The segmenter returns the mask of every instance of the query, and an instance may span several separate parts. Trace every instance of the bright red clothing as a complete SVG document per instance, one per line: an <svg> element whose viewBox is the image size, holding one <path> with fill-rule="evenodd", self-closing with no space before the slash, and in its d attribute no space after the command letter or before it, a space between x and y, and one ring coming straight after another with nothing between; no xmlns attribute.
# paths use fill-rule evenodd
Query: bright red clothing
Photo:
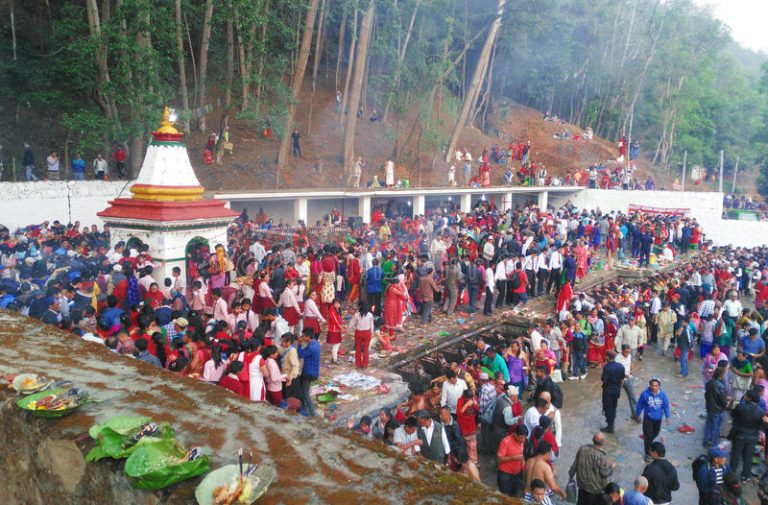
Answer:
<svg viewBox="0 0 768 505"><path fill-rule="evenodd" d="M462 435L467 436L474 434L477 430L477 416L479 413L479 408L477 400L474 398L468 400L463 396L458 399L456 413L456 420ZM466 410L463 409L464 405L470 401L474 402L472 406L466 408Z"/></svg>
<svg viewBox="0 0 768 505"><path fill-rule="evenodd" d="M517 272L520 282L518 287L513 289L512 293L520 294L526 292L528 279L525 271L522 270Z"/></svg>
<svg viewBox="0 0 768 505"><path fill-rule="evenodd" d="M512 434L502 439L497 452L497 456L502 456L506 457L511 456L520 456L519 460L506 461L498 464L498 469L503 472L514 475L519 474L523 471L525 463L523 458L524 442L517 442Z"/></svg>
<svg viewBox="0 0 768 505"><path fill-rule="evenodd" d="M231 377L230 375L226 375L219 380L219 385L237 394L237 395L244 396L243 384L236 378Z"/></svg>
<svg viewBox="0 0 768 505"><path fill-rule="evenodd" d="M339 313L334 307L330 307L328 311L327 320L328 327L327 340L327 344L339 344L342 340L342 326L343 322Z"/></svg>

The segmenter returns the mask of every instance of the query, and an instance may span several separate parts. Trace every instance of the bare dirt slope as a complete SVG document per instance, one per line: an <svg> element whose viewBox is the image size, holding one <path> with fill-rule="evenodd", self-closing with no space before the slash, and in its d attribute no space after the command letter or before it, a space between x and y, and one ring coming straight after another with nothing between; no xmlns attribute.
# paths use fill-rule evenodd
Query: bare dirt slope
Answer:
<svg viewBox="0 0 768 505"><path fill-rule="evenodd" d="M498 136L490 137L476 128L465 128L459 145L467 147L476 159L483 149L494 144L507 145L510 141L523 142L531 140L533 151L532 160L545 165L552 175L563 175L569 170L583 169L593 163L613 159L618 155L615 142L596 138L590 143L572 140L574 136L582 134L581 128L571 125L560 125L543 119L541 112L515 104L510 107L506 117L493 119L501 125ZM346 182L341 155L345 126L340 125L335 108L335 95L325 88L316 92L310 136L308 132L309 98L301 103L296 124L302 135L302 157L290 159L280 171L280 188L327 188L344 186ZM193 133L188 140L190 156L200 179L208 189L274 189L277 173L275 162L279 141L265 139L260 129L236 119L229 119L234 148L233 154L224 157L221 165L204 165L201 160L206 134ZM412 118L399 118L392 116L386 124L369 120L367 116L358 120L356 139L356 153L363 157L367 164L364 180L377 172L383 179L383 165L393 154L396 130L402 144L410 136L411 142L401 147L396 173L397 178L409 178L414 186L444 186L447 178L443 152L437 152L423 141L419 144L420 131L417 127L411 136ZM565 141L554 138L566 128L572 137ZM644 179L649 170L647 163L640 161L640 176ZM323 166L320 174L313 167L317 161ZM304 95L310 97L309 89ZM446 138L451 132L445 131Z"/></svg>

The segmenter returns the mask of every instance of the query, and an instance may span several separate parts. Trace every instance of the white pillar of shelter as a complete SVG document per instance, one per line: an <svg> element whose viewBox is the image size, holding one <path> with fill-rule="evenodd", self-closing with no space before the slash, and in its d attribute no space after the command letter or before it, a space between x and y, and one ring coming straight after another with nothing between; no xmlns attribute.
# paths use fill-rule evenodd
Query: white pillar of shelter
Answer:
<svg viewBox="0 0 768 505"><path fill-rule="evenodd" d="M425 215L425 201L426 197L422 194L413 196L413 203L412 201L413 209L413 216L420 215Z"/></svg>
<svg viewBox="0 0 768 505"><path fill-rule="evenodd" d="M307 224L308 222L308 200L305 196L294 200L294 223L296 223L300 220Z"/></svg>
<svg viewBox="0 0 768 505"><path fill-rule="evenodd" d="M461 212L467 213L472 210L472 193L465 193L461 195L460 208Z"/></svg>
<svg viewBox="0 0 768 505"><path fill-rule="evenodd" d="M511 209L512 209L512 202L513 194L511 191L503 194L502 199L502 210L505 212Z"/></svg>
<svg viewBox="0 0 768 505"><path fill-rule="evenodd" d="M547 210L548 202L548 191L541 191L538 195L538 206L540 210L545 211Z"/></svg>
<svg viewBox="0 0 768 505"><path fill-rule="evenodd" d="M362 217L362 222L366 224L370 224L371 220L371 196L361 196L358 200L358 215Z"/></svg>

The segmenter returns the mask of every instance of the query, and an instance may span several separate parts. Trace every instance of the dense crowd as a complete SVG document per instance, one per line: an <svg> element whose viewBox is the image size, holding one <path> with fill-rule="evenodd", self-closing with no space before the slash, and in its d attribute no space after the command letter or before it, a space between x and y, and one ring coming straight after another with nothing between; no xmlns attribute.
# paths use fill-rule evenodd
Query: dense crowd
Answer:
<svg viewBox="0 0 768 505"><path fill-rule="evenodd" d="M658 275L637 286L606 286L587 295L573 290L590 269L635 261L640 265L659 265L703 244L702 232L694 219L673 215L605 213L566 206L555 211L530 205L505 212L484 201L470 213L442 212L412 218L387 208L376 209L372 225L338 234L330 227L332 215L318 228L284 229L280 240L261 211L253 221L244 213L230 228L228 244L189 246L186 277L178 267L162 282L156 281L151 249L137 241L110 245L109 230L55 222L0 232L0 308L13 309L160 368L216 384L254 401L265 401L312 416L316 413L311 391L324 358L333 367L343 355L342 344L354 348L349 357L361 371L369 366L369 350L375 346L386 351L403 331L430 324L434 311L493 314L494 309L523 308L531 298L553 295L557 312L522 338L479 343L474 358L449 366L442 381L434 381L425 392L414 386L410 400L393 414L383 411L376 421L364 418L354 427L410 454L417 453L477 478L477 453L498 453L500 490L512 494L527 493L535 503L546 503L550 492L560 493L551 466L563 442L562 393L555 380L586 378L589 368L612 362L617 352L626 360L641 359L646 340L672 341L661 315L671 308L683 318L702 296L722 297L732 278L754 282L756 267L744 254L734 253L736 263L699 273L714 264L704 259L694 270ZM644 431L649 445L659 429L641 396L637 416L645 412ZM575 462L571 470L584 494L590 489ZM522 460L515 451L528 440L534 445ZM527 390L533 406L524 413L520 402ZM646 445L649 457L663 450ZM631 380L621 384L632 392Z"/></svg>
<svg viewBox="0 0 768 505"><path fill-rule="evenodd" d="M679 369L678 380L685 384L694 358L705 385L706 420L701 441L703 453L689 468L700 494L699 504L743 504L741 485L753 482L753 455L765 456L763 431L768 427L765 336L768 325L768 249L722 249L709 250L635 283L609 284L560 302L557 313L531 324L525 335L477 339L477 348L461 363L444 363L444 372L423 389L415 387L408 402L397 407L394 415L382 410L378 423L393 426L391 441L385 431L380 437L409 454L422 450L422 455L479 480L476 463L483 454L495 456L499 491L545 505L553 494L565 497L570 487L577 504L669 504L680 485L677 468L666 459L667 447L658 439L663 421L669 424L675 398L668 397L661 379L653 376L641 379L635 371L644 354L654 351ZM558 486L556 467L566 434L561 412L569 405L559 384L563 379L584 380L592 367L602 382L602 410L607 422L588 444L582 445L568 468L569 486ZM613 481L617 463L606 453L605 440L614 433L621 392L626 396L631 419L641 424L646 466L631 489L623 490ZM768 483L763 476L757 493L766 504ZM406 420L405 428L390 424L392 420ZM677 431L694 431L685 422ZM724 430L730 443L722 444ZM442 442L432 433L444 433ZM754 310L741 305L754 302Z"/></svg>

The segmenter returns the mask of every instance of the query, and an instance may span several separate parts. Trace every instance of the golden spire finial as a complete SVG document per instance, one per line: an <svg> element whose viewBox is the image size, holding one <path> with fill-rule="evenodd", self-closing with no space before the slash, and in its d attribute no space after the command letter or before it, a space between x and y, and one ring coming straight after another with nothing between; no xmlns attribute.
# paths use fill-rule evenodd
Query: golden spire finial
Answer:
<svg viewBox="0 0 768 505"><path fill-rule="evenodd" d="M164 108L160 128L156 131L159 133L163 133L178 134L179 132L174 128L172 123L170 120L170 110L167 105Z"/></svg>

